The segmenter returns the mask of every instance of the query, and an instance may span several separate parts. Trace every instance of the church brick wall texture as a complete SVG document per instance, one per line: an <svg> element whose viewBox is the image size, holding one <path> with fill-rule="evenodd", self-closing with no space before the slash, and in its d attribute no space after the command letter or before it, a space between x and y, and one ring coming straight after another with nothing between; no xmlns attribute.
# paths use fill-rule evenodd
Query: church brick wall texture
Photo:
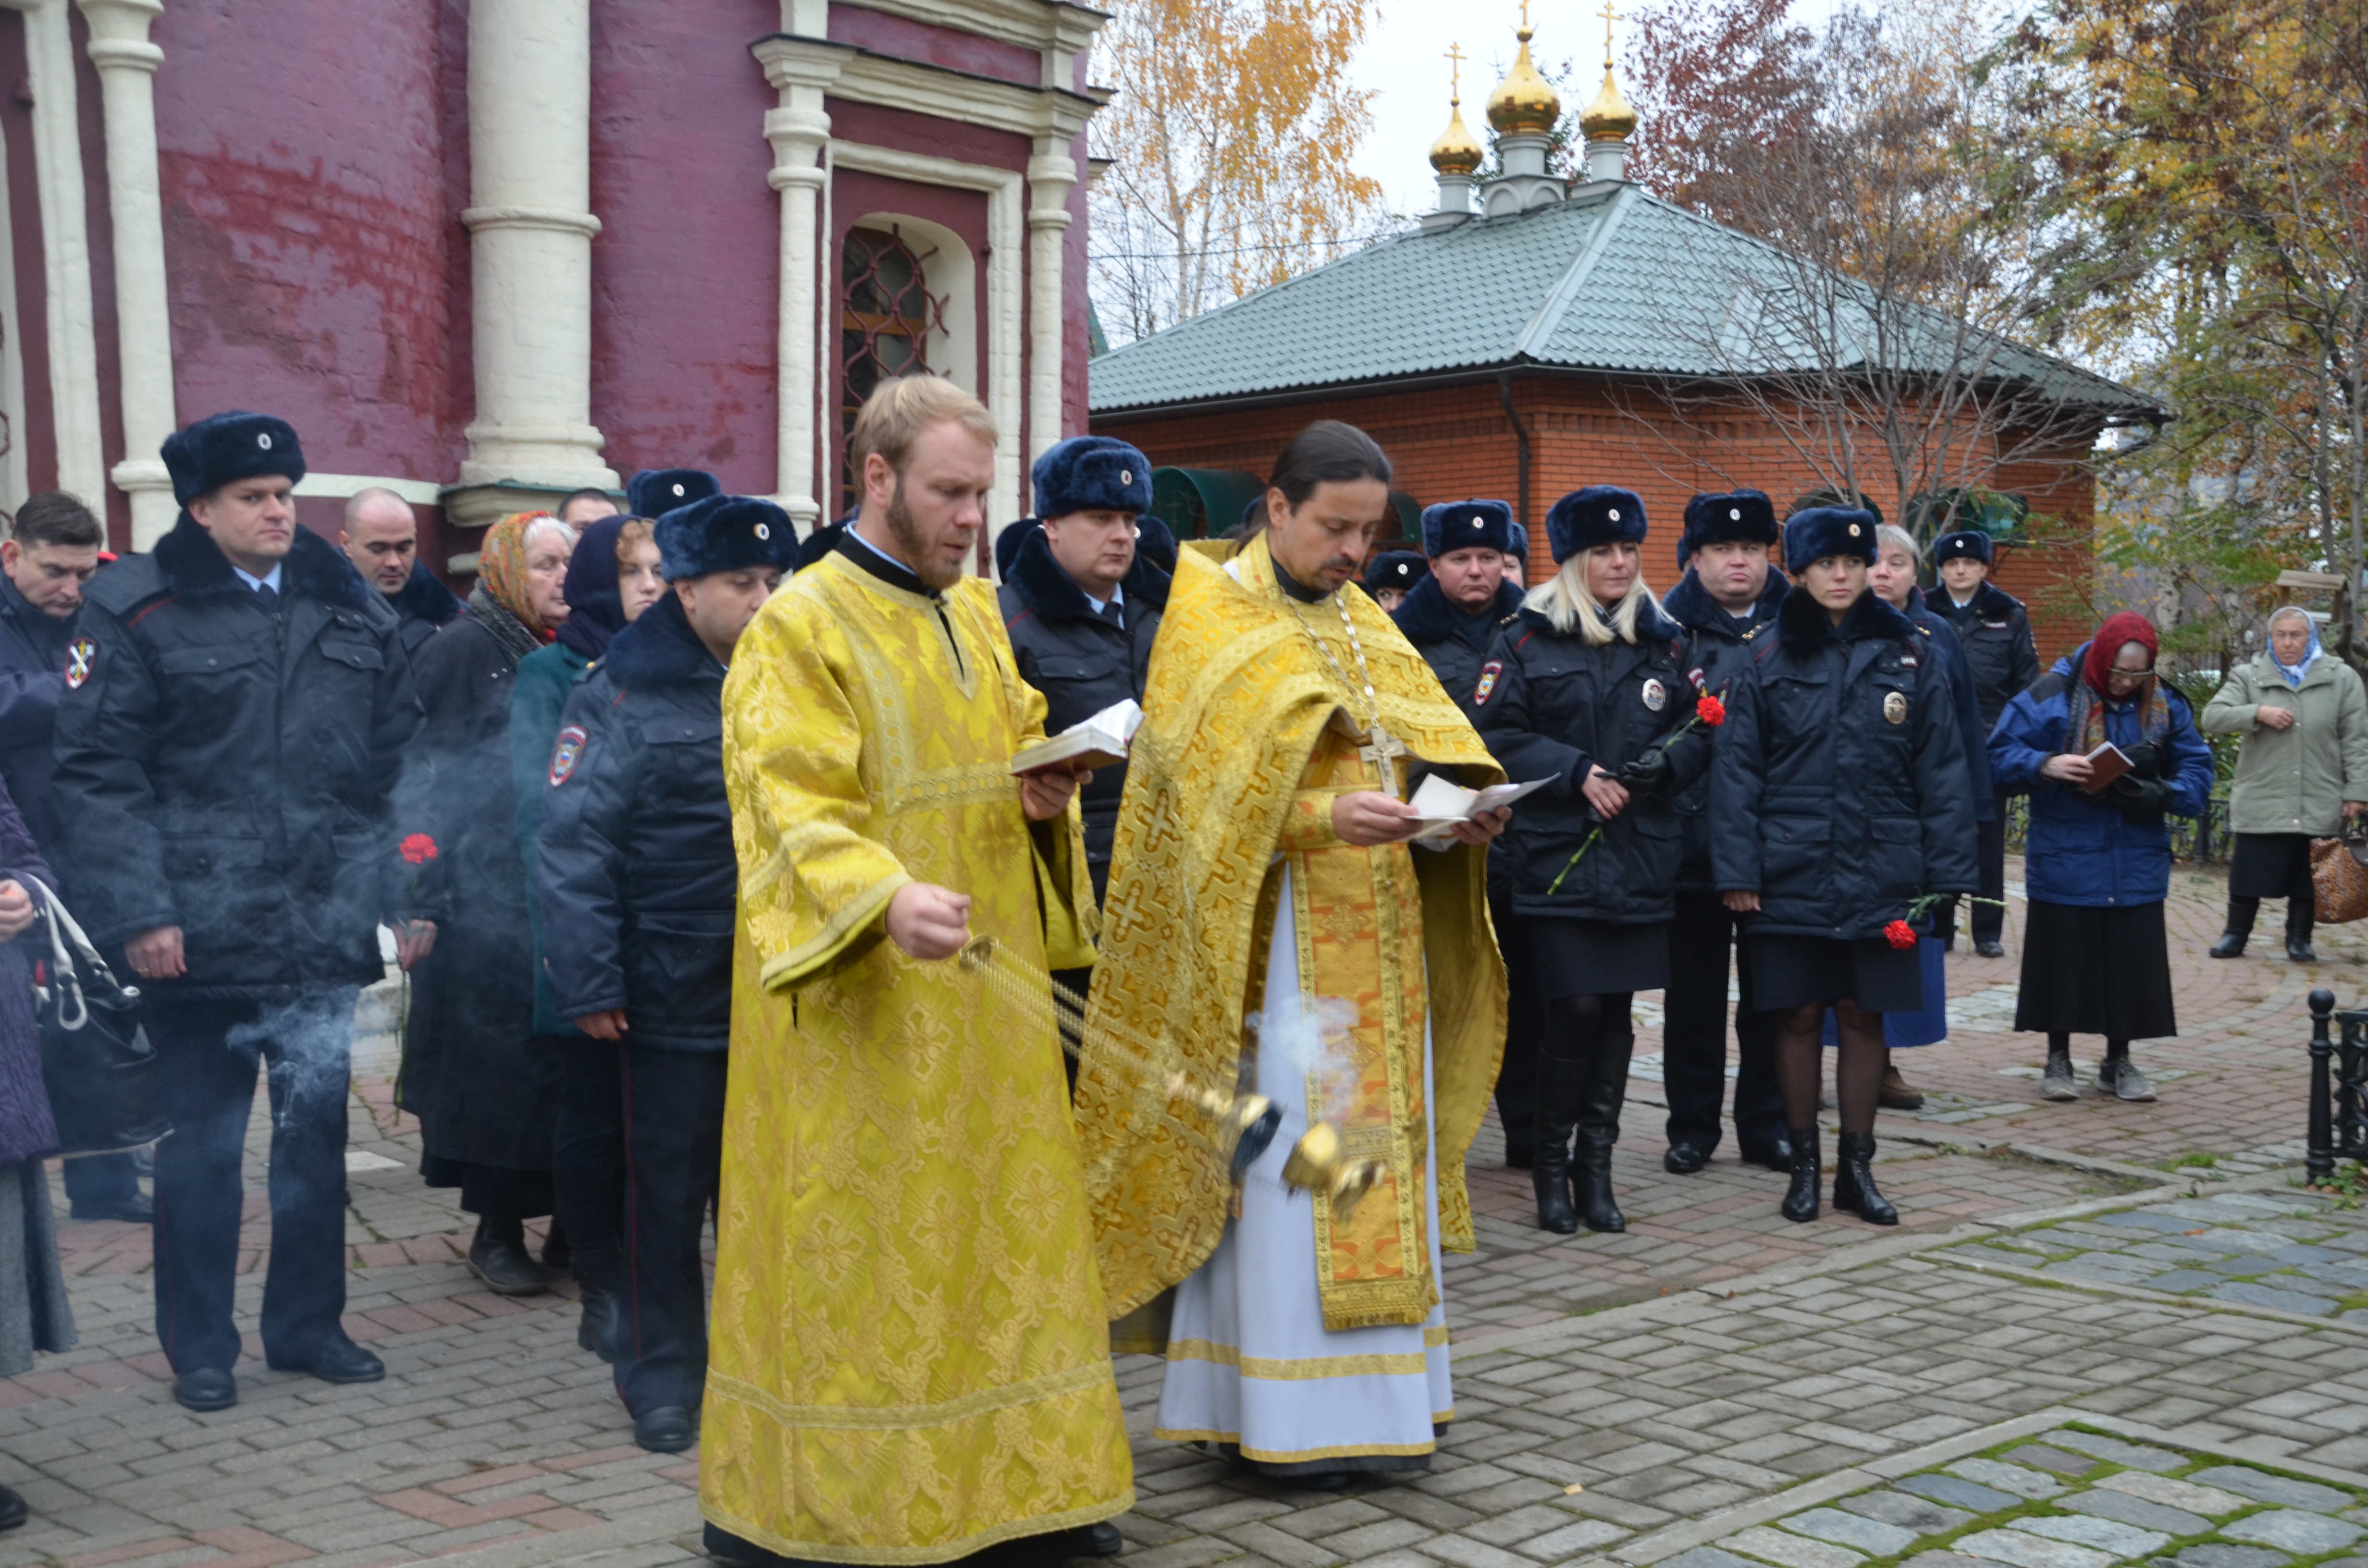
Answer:
<svg viewBox="0 0 2368 1568"><path fill-rule="evenodd" d="M1644 557L1647 581L1663 593L1679 579L1675 552L1686 500L1698 492L1749 487L1766 491L1782 509L1818 481L1782 431L1761 415L1681 423L1596 381L1575 378L1515 378L1513 402L1531 437L1530 580L1552 574L1543 520L1556 497L1588 483L1622 484L1644 498L1652 528ZM1281 405L1095 417L1092 429L1135 443L1159 466L1240 470L1263 476L1288 438L1308 422L1329 417L1358 425L1378 440L1394 463L1394 486L1425 505L1475 496L1502 498L1519 506L1519 448L1495 381L1314 398ZM1995 487L2025 495L2041 518L2032 544L2001 550L1994 580L2030 607L2043 663L2071 650L2091 631L2094 482L2076 453L2065 463L2023 463L1999 472Z"/></svg>

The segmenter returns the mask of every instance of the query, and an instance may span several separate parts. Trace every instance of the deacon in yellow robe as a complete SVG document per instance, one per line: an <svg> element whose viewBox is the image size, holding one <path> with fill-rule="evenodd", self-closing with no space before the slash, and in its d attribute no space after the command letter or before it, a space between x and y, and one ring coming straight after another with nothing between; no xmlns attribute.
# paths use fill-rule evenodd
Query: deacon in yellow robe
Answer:
<svg viewBox="0 0 2368 1568"><path fill-rule="evenodd" d="M1121 1545L1108 1519L1132 1506L1132 1466L1109 1351L1060 1046L1045 1009L1020 1005L951 958L974 935L1029 974L1091 962L1092 899L1070 778L1016 780L1008 759L1042 731L1043 700L1019 678L989 584L960 575L993 477L994 425L976 402L941 380L892 381L865 406L854 436L866 486L860 517L835 554L792 577L760 610L738 645L725 687L723 756L741 875L711 1358L702 1416L700 1498L711 1543L736 1557L908 1565L946 1562L1015 1538L1066 1532L1047 1556L1105 1555Z"/></svg>
<svg viewBox="0 0 2368 1568"><path fill-rule="evenodd" d="M1167 1362L1156 1434L1219 1446L1280 1475L1422 1468L1452 1411L1440 1250L1474 1244L1462 1163L1494 1082L1503 1035L1505 981L1485 905L1485 851L1506 814L1460 825L1440 847L1406 844L1418 824L1400 800L1410 767L1429 766L1476 787L1502 777L1474 731L1386 615L1349 582L1388 505L1386 458L1360 431L1326 423L1287 447L1267 497L1269 529L1225 561L1190 551L1181 559L1153 661L1116 840L1077 1101L1099 1255L1112 1305L1124 1348L1164 1348ZM1242 1075L1283 1111L1281 1133L1234 1189L1219 1142L1183 1124L1161 1085L1178 1069L1191 1089L1230 1091ZM1326 1197L1286 1188L1281 1173L1293 1141L1318 1119L1336 1124L1349 1156L1380 1162L1381 1181L1344 1217ZM1258 1025L1243 1073L1247 1022Z"/></svg>

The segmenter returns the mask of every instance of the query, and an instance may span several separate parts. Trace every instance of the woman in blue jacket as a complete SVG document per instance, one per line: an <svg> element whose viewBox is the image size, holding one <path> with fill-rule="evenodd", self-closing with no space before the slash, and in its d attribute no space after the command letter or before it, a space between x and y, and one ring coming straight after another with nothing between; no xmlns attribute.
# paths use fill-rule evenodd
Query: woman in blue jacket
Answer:
<svg viewBox="0 0 2368 1568"><path fill-rule="evenodd" d="M1918 1009L1925 1000L1915 941L1895 948L1886 933L1922 896L1972 892L1977 881L1963 734L1944 669L1916 626L1868 588L1878 524L1865 510L1817 506L1787 519L1782 539L1787 571L1796 579L1771 627L1756 633L1748 678L1736 682L1714 750L1710 821L1713 873L1728 908L1747 915L1758 1004L1779 1016L1778 1074L1793 1153L1792 1182L1781 1211L1801 1221L1818 1215L1820 1025L1829 1005L1839 1023L1838 1099L1842 1125L1833 1203L1879 1225L1898 1218L1872 1178L1873 1129L1884 1060L1884 1013Z"/></svg>
<svg viewBox="0 0 2368 1568"><path fill-rule="evenodd" d="M1989 761L1998 790L2031 795L2025 871L2029 901L2015 1028L2046 1033L2049 1048L2042 1091L2052 1101L2078 1097L2068 1040L2073 1032L2103 1035L2107 1051L2097 1078L2099 1090L2129 1101L2152 1101L2156 1095L2128 1055L2130 1040L2176 1034L2164 915L2171 857L2166 813L2193 817L2204 811L2214 778L2213 760L2184 699L2155 676L2157 632L2143 617L2124 611L2108 618L2096 636L2007 705L1988 742ZM2108 740L2130 759L2128 771L2093 793L2091 755Z"/></svg>

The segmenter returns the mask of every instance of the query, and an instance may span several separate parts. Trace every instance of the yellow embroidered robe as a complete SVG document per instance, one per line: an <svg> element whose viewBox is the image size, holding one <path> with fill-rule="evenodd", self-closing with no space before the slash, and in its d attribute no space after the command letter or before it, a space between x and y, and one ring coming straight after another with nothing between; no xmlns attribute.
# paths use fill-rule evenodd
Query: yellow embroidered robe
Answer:
<svg viewBox="0 0 2368 1568"><path fill-rule="evenodd" d="M724 691L724 765L741 874L716 1279L700 1466L701 1511L715 1525L783 1556L856 1563L938 1563L1006 1540L1110 1518L1132 1506L1132 1463L1111 1368L1060 1049L1047 1018L1000 996L955 963L909 960L883 934L888 899L909 881L937 883L972 896L969 923L1032 970L1089 963L1093 904L1076 816L1030 827L1008 758L1042 731L1043 699L1019 679L989 585L966 579L934 604L835 555L792 578L760 611L739 643Z"/></svg>
<svg viewBox="0 0 2368 1568"><path fill-rule="evenodd" d="M1291 867L1303 989L1354 1001L1355 1092L1341 1126L1351 1153L1383 1158L1390 1176L1342 1226L1316 1201L1318 1280L1326 1329L1421 1322L1438 1298L1423 1228L1423 1115L1435 1119L1441 1244L1466 1252L1474 1244L1462 1165L1493 1085L1503 1042L1506 979L1487 915L1483 851L1349 846L1331 831L1331 801L1345 790L1392 788L1356 748L1369 714L1338 605L1350 608L1386 730L1419 761L1451 769L1475 786L1503 775L1420 655L1361 592L1295 608L1282 597L1262 537L1225 566L1191 551L1180 557L1154 655L1116 837L1076 1102L1101 1271L1114 1315L1142 1307L1202 1265L1222 1237L1229 1203L1228 1170L1211 1142L1180 1123L1163 1085L1179 1068L1195 1085L1235 1085L1247 1014L1258 1011L1282 865ZM1422 1103L1425 1017L1431 1028L1435 1103ZM1124 1348L1156 1348L1125 1326Z"/></svg>

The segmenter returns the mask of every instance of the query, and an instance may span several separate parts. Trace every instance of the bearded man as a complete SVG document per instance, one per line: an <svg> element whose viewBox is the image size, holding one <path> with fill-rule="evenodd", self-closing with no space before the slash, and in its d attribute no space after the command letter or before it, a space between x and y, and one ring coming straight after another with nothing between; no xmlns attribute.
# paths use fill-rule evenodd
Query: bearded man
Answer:
<svg viewBox="0 0 2368 1568"><path fill-rule="evenodd" d="M1020 679L991 585L963 574L984 523L998 432L986 409L947 381L922 375L887 382L865 403L851 439L862 505L834 551L778 590L741 637L723 689L723 766L740 872L713 1316L702 1428L701 1503L712 1553L737 1562L938 1563L1027 1536L1045 1558L1114 1554L1122 1545L1109 1519L1133 1504L1132 1471L1091 1250L1078 1149L1044 971L1091 964L1094 907L1071 771L1014 778L1013 753L1043 734L1044 699ZM1044 988L1036 1006L953 959L976 936Z"/></svg>

